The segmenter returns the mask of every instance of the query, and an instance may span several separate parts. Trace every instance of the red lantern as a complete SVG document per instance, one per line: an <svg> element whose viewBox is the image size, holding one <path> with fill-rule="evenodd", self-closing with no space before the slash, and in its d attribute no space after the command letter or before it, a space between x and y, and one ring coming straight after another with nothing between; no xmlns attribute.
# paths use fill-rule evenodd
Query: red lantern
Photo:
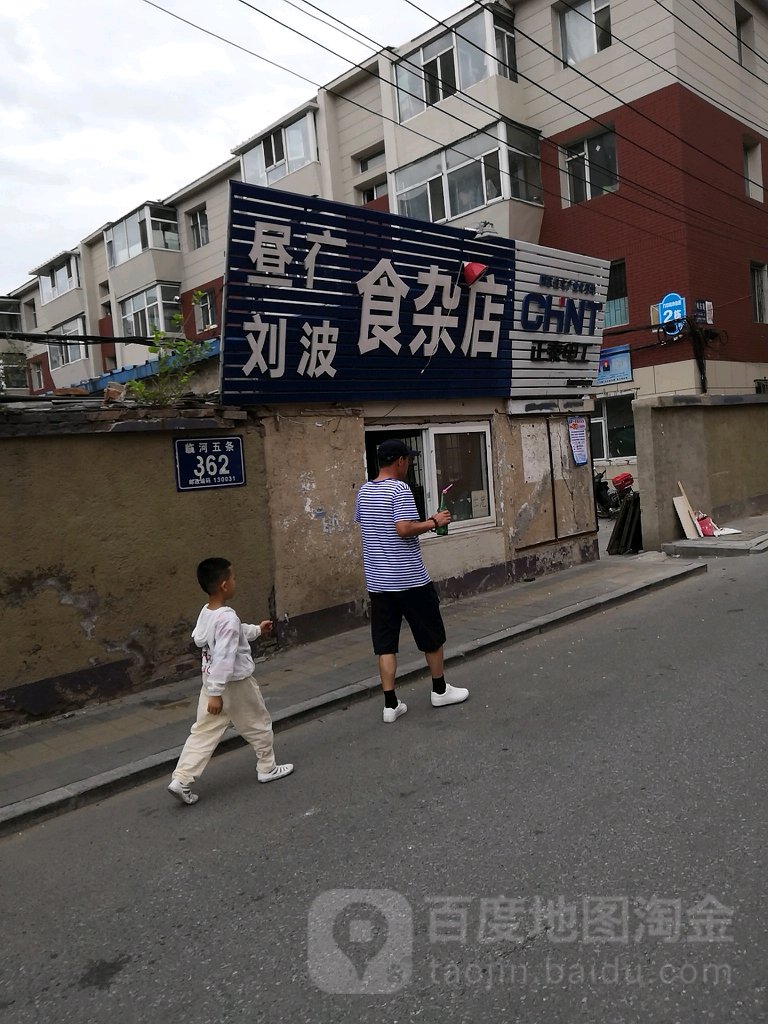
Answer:
<svg viewBox="0 0 768 1024"><path fill-rule="evenodd" d="M489 267L481 263L475 262L466 263L465 261L462 265L464 279L466 284L471 286L488 271Z"/></svg>

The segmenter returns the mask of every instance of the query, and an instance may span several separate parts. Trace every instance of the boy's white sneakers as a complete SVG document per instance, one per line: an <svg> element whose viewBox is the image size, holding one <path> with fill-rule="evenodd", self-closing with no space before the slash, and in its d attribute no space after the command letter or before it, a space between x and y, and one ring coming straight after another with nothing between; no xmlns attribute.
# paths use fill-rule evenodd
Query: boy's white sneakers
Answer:
<svg viewBox="0 0 768 1024"><path fill-rule="evenodd" d="M441 694L431 691L431 703L433 707L440 707L465 701L469 695L468 689L456 687L446 683L445 692Z"/></svg>
<svg viewBox="0 0 768 1024"><path fill-rule="evenodd" d="M401 716L407 712L407 706L405 703L398 699L398 705L394 708L385 707L383 710L383 722L388 724L393 723Z"/></svg>
<svg viewBox="0 0 768 1024"><path fill-rule="evenodd" d="M177 779L173 779L168 787L168 791L183 804L191 805L198 801L199 796L191 791L189 784L183 783Z"/></svg>
<svg viewBox="0 0 768 1024"><path fill-rule="evenodd" d="M267 783L275 780L284 778L292 773L294 769L294 765L290 763L284 764L277 764L268 772L258 772L258 781L261 783Z"/></svg>

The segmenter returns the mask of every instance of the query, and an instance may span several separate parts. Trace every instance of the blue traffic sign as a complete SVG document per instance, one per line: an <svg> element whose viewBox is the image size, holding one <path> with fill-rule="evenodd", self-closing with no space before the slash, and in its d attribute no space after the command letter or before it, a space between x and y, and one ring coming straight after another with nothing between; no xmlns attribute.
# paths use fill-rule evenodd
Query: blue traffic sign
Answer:
<svg viewBox="0 0 768 1024"><path fill-rule="evenodd" d="M659 322L666 334L673 336L678 334L683 329L686 312L685 298L677 293L668 293L660 302L658 307L659 315Z"/></svg>

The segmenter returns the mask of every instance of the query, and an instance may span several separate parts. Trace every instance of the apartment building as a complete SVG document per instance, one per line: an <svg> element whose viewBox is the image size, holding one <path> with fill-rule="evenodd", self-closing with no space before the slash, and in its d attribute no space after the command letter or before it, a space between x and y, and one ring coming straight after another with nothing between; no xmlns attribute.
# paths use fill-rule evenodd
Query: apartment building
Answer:
<svg viewBox="0 0 768 1024"><path fill-rule="evenodd" d="M31 347L29 385L35 393L88 381L91 390L147 361L146 346L130 341L167 326L179 309L187 337L216 337L220 321L228 179L236 179L568 250L611 260L612 269L592 438L595 457L626 462L634 456L631 400L648 394L740 393L764 386L768 373L768 224L763 183L768 132L768 4L746 0L678 0L673 7L659 0L582 0L567 3L524 0L518 3L476 3L396 49L384 48L363 65L331 82L303 105L234 148L233 159L159 203L146 203L32 270L33 278L3 300L3 324L21 323L23 331L54 334L57 340ZM658 336L659 303L667 295L680 296L678 308L710 329L698 361L690 330ZM102 343L81 343L82 335L105 338Z"/></svg>

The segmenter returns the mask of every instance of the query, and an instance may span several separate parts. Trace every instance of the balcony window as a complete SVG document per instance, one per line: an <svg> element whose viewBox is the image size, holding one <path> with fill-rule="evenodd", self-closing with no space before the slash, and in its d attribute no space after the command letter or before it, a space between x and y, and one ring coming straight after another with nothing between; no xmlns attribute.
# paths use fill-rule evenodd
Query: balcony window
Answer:
<svg viewBox="0 0 768 1024"><path fill-rule="evenodd" d="M122 220L114 224L104 232L104 236L108 266L112 269L150 248L156 248L176 251L180 250L177 216L175 209L155 205L151 205L140 209Z"/></svg>
<svg viewBox="0 0 768 1024"><path fill-rule="evenodd" d="M480 12L403 59L395 66L395 82L398 94L399 120L403 122L456 93L484 80L494 72L514 78L514 35L509 18L487 19L485 12ZM490 67L496 63L493 58L495 44L499 67ZM494 28L495 24L504 38L500 39Z"/></svg>
<svg viewBox="0 0 768 1024"><path fill-rule="evenodd" d="M489 131L480 133L395 173L395 182L398 213L420 219L438 221L480 209L495 200L515 198L540 203L541 195L538 136L512 124L502 123Z"/></svg>
<svg viewBox="0 0 768 1024"><path fill-rule="evenodd" d="M252 148L242 154L243 174L246 181L258 185L269 185L317 159L313 114L309 113L300 119L284 127L279 128L262 139Z"/></svg>
<svg viewBox="0 0 768 1024"><path fill-rule="evenodd" d="M45 304L66 293L80 286L78 260L76 255L70 254L51 264L42 272L38 274L41 304Z"/></svg>
<svg viewBox="0 0 768 1024"><path fill-rule="evenodd" d="M497 74L517 82L516 55L514 25L512 19L495 13L494 18L494 37L497 66Z"/></svg>
<svg viewBox="0 0 768 1024"><path fill-rule="evenodd" d="M360 205L365 205L388 195L388 191L387 180L385 179L380 182L367 187L363 188L357 190L358 199Z"/></svg>
<svg viewBox="0 0 768 1024"><path fill-rule="evenodd" d="M120 308L122 331L122 337L150 338L155 331L174 333L176 329L175 319L179 312L179 284L156 284L150 288L121 301Z"/></svg>

